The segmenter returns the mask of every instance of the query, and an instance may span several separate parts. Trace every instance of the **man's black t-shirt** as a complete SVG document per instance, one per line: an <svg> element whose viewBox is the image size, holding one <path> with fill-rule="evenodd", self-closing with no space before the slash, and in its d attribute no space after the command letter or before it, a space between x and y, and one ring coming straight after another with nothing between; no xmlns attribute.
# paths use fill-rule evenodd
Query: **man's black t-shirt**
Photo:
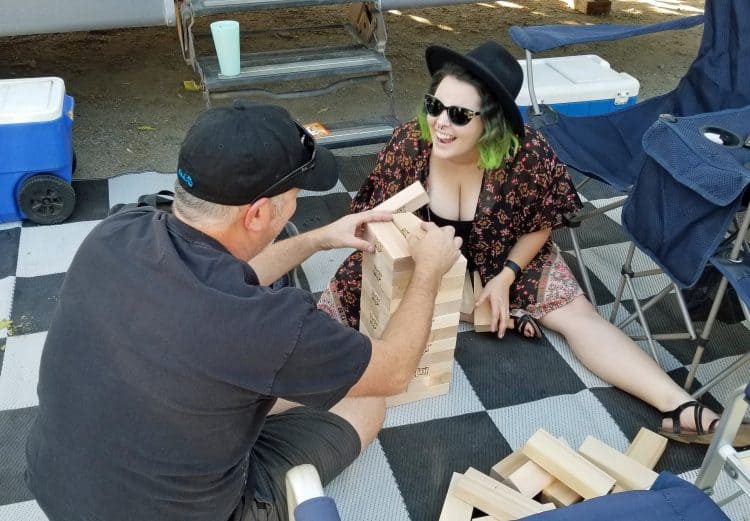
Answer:
<svg viewBox="0 0 750 521"><path fill-rule="evenodd" d="M40 410L27 442L28 485L52 521L82 520L111 521L213 521L227 519L242 495L248 470L248 454L276 397L327 410L343 397L366 369L372 349L369 339L318 311L310 294L294 288L275 290L260 286L252 267L229 254L222 245L167 213L146 209L133 209L103 220L85 239L68 270L43 351L38 389Z"/></svg>

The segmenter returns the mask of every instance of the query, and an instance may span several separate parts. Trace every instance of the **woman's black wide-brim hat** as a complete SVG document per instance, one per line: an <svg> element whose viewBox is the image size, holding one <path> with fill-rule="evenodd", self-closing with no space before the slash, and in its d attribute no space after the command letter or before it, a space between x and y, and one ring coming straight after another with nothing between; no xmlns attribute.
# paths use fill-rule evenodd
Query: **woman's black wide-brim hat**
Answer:
<svg viewBox="0 0 750 521"><path fill-rule="evenodd" d="M517 60L502 46L495 42L490 41L483 44L464 55L445 47L439 46L429 46L426 50L426 62L430 75L434 75L445 63L453 63L461 67L481 81L496 98L500 104L515 133L521 138L524 134L524 123L520 112L515 100L521 88L523 81L523 71Z"/></svg>

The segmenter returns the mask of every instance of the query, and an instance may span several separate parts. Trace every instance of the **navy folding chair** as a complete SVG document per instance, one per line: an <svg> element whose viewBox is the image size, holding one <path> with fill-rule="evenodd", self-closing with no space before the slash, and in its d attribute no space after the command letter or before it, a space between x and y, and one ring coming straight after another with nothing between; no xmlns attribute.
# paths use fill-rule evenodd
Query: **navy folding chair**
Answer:
<svg viewBox="0 0 750 521"><path fill-rule="evenodd" d="M669 29L681 29L704 23L704 31L698 55L675 89L667 93L605 115L579 117L560 114L548 107L538 105L533 90L533 79L528 81L533 108L529 122L544 134L562 161L574 170L600 181L625 194L630 194L646 159L642 141L645 131L663 114L671 114L677 117L742 107L750 104L750 83L744 79L750 70L750 4L747 0L706 0L704 15L679 19L649 26L620 26L616 25L576 26L512 27L510 33L513 40L526 50L528 68L533 53L575 43L609 40ZM671 284L643 304L639 302L632 281L635 277L653 275L656 271L634 273L631 264L635 247L631 246L622 270L623 274L612 311L613 321L625 285L633 296L634 313L618 325L622 327L637 319L642 323L646 339L655 357L655 339L697 338L678 287ZM681 309L687 332L680 334L651 335L644 312L673 290ZM588 272L583 261L575 229L584 220L622 205L622 200L592 211L573 216L568 221L574 248L581 270L584 285L591 300L596 304Z"/></svg>
<svg viewBox="0 0 750 521"><path fill-rule="evenodd" d="M664 115L644 134L643 141L646 156L639 176L623 208L622 217L623 228L636 245L662 268L679 287L689 287L695 285L709 260L723 276L707 320L701 332L685 388L691 385L709 338L728 284L732 285L741 301L750 304L750 252L746 249L745 239L750 221L750 212L746 211L739 229L733 229L750 181L750 103L746 107L684 117ZM693 394L698 397L750 360L750 350Z"/></svg>

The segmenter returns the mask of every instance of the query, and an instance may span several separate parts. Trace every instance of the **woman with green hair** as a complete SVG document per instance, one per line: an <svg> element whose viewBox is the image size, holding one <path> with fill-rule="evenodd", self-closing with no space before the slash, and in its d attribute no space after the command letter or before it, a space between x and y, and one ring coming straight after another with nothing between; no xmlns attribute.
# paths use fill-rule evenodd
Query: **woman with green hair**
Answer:
<svg viewBox="0 0 750 521"><path fill-rule="evenodd" d="M462 251L468 262L470 272L478 271L484 288L476 300L476 306L488 301L492 310L491 331L501 339L509 328L527 337L538 337L542 334L538 324L563 335L578 359L600 378L648 403L663 413L662 433L683 442L709 443L718 418L714 412L695 401L623 332L601 317L585 296L550 235L553 228L561 226L564 215L580 208L581 203L565 167L540 133L525 126L515 100L523 81L523 71L515 58L496 42L488 42L464 55L440 46L430 46L425 54L432 81L416 120L400 125L379 155L374 169L352 201L352 212L370 209L418 180L428 191L430 204L416 212L419 217L442 226L453 226L463 241ZM359 326L362 254L356 251L343 262L317 306L337 319L355 328ZM743 432L743 442L750 443L750 432Z"/></svg>

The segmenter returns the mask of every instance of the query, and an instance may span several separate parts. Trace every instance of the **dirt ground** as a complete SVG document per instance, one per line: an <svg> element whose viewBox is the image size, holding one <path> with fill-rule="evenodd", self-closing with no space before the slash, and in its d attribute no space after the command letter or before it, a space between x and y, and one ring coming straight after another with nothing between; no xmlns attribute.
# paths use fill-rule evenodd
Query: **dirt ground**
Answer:
<svg viewBox="0 0 750 521"><path fill-rule="evenodd" d="M192 119L206 107L202 94L184 89L183 81L199 79L183 59L174 27L159 27L0 38L0 78L30 77L50 75L62 77L76 102L74 144L78 159L77 178L105 177L144 170L175 171L179 144ZM650 23L702 12L703 0L613 0L611 14L605 17L588 16L573 10L564 0L503 0L484 3L386 12L387 39L386 55L393 65L397 115L402 121L411 118L428 82L422 55L427 45L437 43L465 52L489 38L505 44L520 59L524 55L508 38L508 28L513 25L617 23L632 24ZM701 28L636 37L628 40L562 48L537 57L577 54L596 54L609 61L615 70L627 72L641 81L641 98L667 91L675 85L694 57L700 41ZM283 27L329 24L345 20L346 6L331 6L277 11L268 14L239 17L243 30L267 30L243 41L243 51L305 46L328 37L324 32L290 32ZM348 88L328 96L283 102L302 121L354 120L387 107L385 95L377 84L367 87ZM211 51L210 39L201 39L201 48Z"/></svg>

